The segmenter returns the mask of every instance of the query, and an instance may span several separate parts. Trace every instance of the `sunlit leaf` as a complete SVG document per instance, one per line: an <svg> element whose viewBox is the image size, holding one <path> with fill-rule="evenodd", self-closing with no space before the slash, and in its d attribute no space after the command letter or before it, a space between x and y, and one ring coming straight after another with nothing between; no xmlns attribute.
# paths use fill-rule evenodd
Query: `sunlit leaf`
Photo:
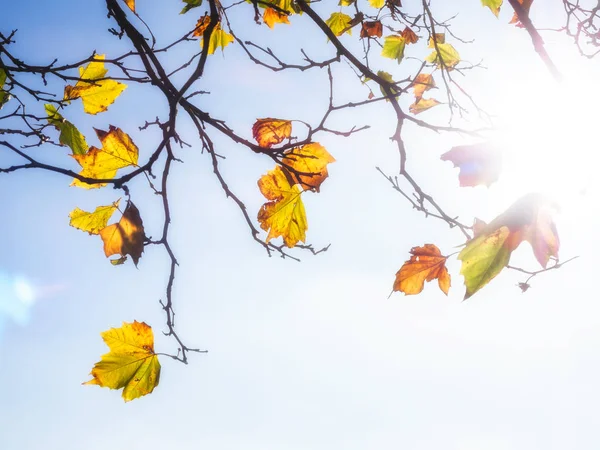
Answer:
<svg viewBox="0 0 600 450"><path fill-rule="evenodd" d="M291 185L282 168L278 166L259 179L258 184L261 193L270 201L262 205L258 215L258 220L263 230L268 231L267 241L282 236L286 246L293 247L300 241L305 242L306 236L306 231L308 227L305 210L301 197L301 191L298 185Z"/></svg>
<svg viewBox="0 0 600 450"><path fill-rule="evenodd" d="M349 15L339 12L334 12L325 22L336 36L341 36L345 32L351 35L351 23L352 19Z"/></svg>
<svg viewBox="0 0 600 450"><path fill-rule="evenodd" d="M131 11L135 12L135 0L124 0L126 4L130 9Z"/></svg>
<svg viewBox="0 0 600 450"><path fill-rule="evenodd" d="M431 35L428 42L428 47L431 48L435 48L436 42L439 46L439 44L444 44L445 42L445 33L436 33L432 35Z"/></svg>
<svg viewBox="0 0 600 450"><path fill-rule="evenodd" d="M439 50L439 56L437 50L434 50L425 60L436 65L440 68L444 67L448 69L454 68L460 61L460 56L454 47L450 44L442 44L438 43L437 46ZM439 57L441 55L441 63Z"/></svg>
<svg viewBox="0 0 600 450"><path fill-rule="evenodd" d="M426 244L422 247L415 247L411 249L411 258L403 264L401 268L397 273L393 287L393 291L399 291L409 295L419 294L423 289L425 281L429 282L437 278L439 287L447 296L450 286L451 278L445 265L447 257L441 255L439 248L432 244Z"/></svg>
<svg viewBox="0 0 600 450"><path fill-rule="evenodd" d="M70 221L70 226L89 233L90 235L95 234L99 234L102 229L106 227L108 222L115 211L117 210L120 200L118 200L110 205L97 207L94 212L86 212L76 207L69 215Z"/></svg>
<svg viewBox="0 0 600 450"><path fill-rule="evenodd" d="M275 23L290 24L289 20L287 15L276 10L272 8L266 8L263 15L263 22L270 28L274 28Z"/></svg>
<svg viewBox="0 0 600 450"><path fill-rule="evenodd" d="M435 82L431 74L425 74L421 73L414 79L413 84L413 90L417 103L421 99L424 92L436 87Z"/></svg>
<svg viewBox="0 0 600 450"><path fill-rule="evenodd" d="M503 3L503 0L481 0L482 5L489 8L496 17L498 17L500 10L501 7Z"/></svg>
<svg viewBox="0 0 600 450"><path fill-rule="evenodd" d="M110 179L114 177L119 169L129 166L137 166L139 150L128 135L119 128L110 126L109 131L95 130L102 144L102 148L90 147L89 151L82 155L71 155L82 167L80 175L88 178L105 179ZM88 189L97 188L107 185L105 183L89 184L75 179L71 185L81 187Z"/></svg>
<svg viewBox="0 0 600 450"><path fill-rule="evenodd" d="M74 86L66 85L64 92L64 100L70 101L78 98L82 99L85 112L89 114L96 114L107 110L108 106L111 105L127 86L125 84L109 79L104 79L107 73L107 70L104 65L104 55L96 55L95 60L91 62L85 67L80 67L80 79Z"/></svg>
<svg viewBox="0 0 600 450"><path fill-rule="evenodd" d="M323 146L318 143L309 143L301 147L291 149L285 152L285 156L282 161L283 164L297 171L306 174L297 174L290 170L289 174L294 182L300 184L304 190L311 190L319 192L320 186L328 176L327 165L336 161L327 151Z"/></svg>
<svg viewBox="0 0 600 450"><path fill-rule="evenodd" d="M123 257L130 255L136 266L144 249L144 243L145 237L143 223L138 210L132 202L128 202L127 206L119 222L108 226L102 229L99 233L104 243L104 251L106 256L119 255Z"/></svg>
<svg viewBox="0 0 600 450"><path fill-rule="evenodd" d="M401 35L405 40L407 44L412 44L417 42L419 38L413 30L408 27L405 27L403 31L402 30Z"/></svg>
<svg viewBox="0 0 600 450"><path fill-rule="evenodd" d="M145 323L135 321L131 323L124 322L122 327L109 330L101 333L102 338L111 351L102 356L101 360L95 364L91 372L93 379L83 384L88 385L97 385L114 389L119 389L123 388L122 397L127 402L145 395L150 394L159 383L161 366L154 351L154 338L152 328Z"/></svg>
<svg viewBox="0 0 600 450"><path fill-rule="evenodd" d="M291 121L271 118L265 118L263 119L257 119L252 128L253 137L258 142L259 146L269 148L273 145L276 145L282 142L291 136L292 129L292 125Z"/></svg>
<svg viewBox="0 0 600 450"><path fill-rule="evenodd" d="M192 35L198 37L203 37L204 32L209 25L210 23L210 16L206 13L199 19L198 20L196 26Z"/></svg>
<svg viewBox="0 0 600 450"><path fill-rule="evenodd" d="M409 106L409 111L414 114L419 114L431 108L440 104L440 102L435 99L430 99L420 98L419 100Z"/></svg>
<svg viewBox="0 0 600 450"><path fill-rule="evenodd" d="M387 0L369 0L369 4L374 8L378 8L378 9L382 8L385 4L385 1Z"/></svg>
<svg viewBox="0 0 600 450"><path fill-rule="evenodd" d="M384 43L381 55L388 58L392 59L396 59L399 64L404 57L404 53L406 41L403 36L397 35L391 35L385 37Z"/></svg>
<svg viewBox="0 0 600 450"><path fill-rule="evenodd" d="M381 21L365 21L362 23L362 27L360 35L361 38L370 37L381 37L383 29Z"/></svg>
<svg viewBox="0 0 600 450"><path fill-rule="evenodd" d="M222 29L220 23L213 29L210 39L208 49L208 54L214 54L217 49L220 48L223 50L228 45L234 41L234 37Z"/></svg>
<svg viewBox="0 0 600 450"><path fill-rule="evenodd" d="M60 114L58 112L55 106L51 104L46 104L45 108L48 118L48 122L60 131L59 140L60 144L70 147L74 155L82 155L86 153L89 147L84 137L81 133L72 123L68 121Z"/></svg>
<svg viewBox="0 0 600 450"><path fill-rule="evenodd" d="M201 5L202 4L202 0L184 0L182 1L186 4L185 7L181 10L180 14L184 14L188 12L188 11Z"/></svg>
<svg viewBox="0 0 600 450"><path fill-rule="evenodd" d="M4 104L9 100L10 96L10 94L5 90L4 89L4 85L6 81L7 77L6 70L5 72L4 68L0 67L0 110Z"/></svg>
<svg viewBox="0 0 600 450"><path fill-rule="evenodd" d="M455 166L460 168L459 177L460 187L483 185L490 186L493 182L497 181L501 172L502 160L502 155L500 151L488 142L484 142L472 145L456 146L441 156L441 160L446 161L451 161Z"/></svg>
<svg viewBox="0 0 600 450"><path fill-rule="evenodd" d="M338 4L341 6L350 6L355 3L356 0L340 0Z"/></svg>

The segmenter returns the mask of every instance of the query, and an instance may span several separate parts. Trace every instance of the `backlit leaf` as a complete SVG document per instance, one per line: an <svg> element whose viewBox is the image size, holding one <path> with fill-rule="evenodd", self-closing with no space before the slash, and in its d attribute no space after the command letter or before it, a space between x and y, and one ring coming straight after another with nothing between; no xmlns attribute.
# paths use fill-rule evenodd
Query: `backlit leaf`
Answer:
<svg viewBox="0 0 600 450"><path fill-rule="evenodd" d="M404 56L405 45L406 43L405 38L399 35L392 35L385 37L384 43L381 55L391 59L396 59L400 63Z"/></svg>
<svg viewBox="0 0 600 450"><path fill-rule="evenodd" d="M413 30L408 27L405 27L403 31L402 30L401 35L405 40L407 44L412 44L417 42L419 38Z"/></svg>
<svg viewBox="0 0 600 450"><path fill-rule="evenodd" d="M489 143L484 142L472 145L456 146L441 156L441 160L446 161L451 161L455 166L460 168L459 177L460 187L483 185L489 186L494 182L498 180L501 170L502 163L501 152Z"/></svg>
<svg viewBox="0 0 600 450"><path fill-rule="evenodd" d="M126 4L131 10L131 11L135 12L135 0L124 0Z"/></svg>
<svg viewBox="0 0 600 450"><path fill-rule="evenodd" d="M434 99L428 99L420 98L419 100L409 106L409 111L414 114L419 114L431 108L440 104L440 102Z"/></svg>
<svg viewBox="0 0 600 450"><path fill-rule="evenodd" d="M340 0L338 4L341 6L351 6L357 0Z"/></svg>
<svg viewBox="0 0 600 450"><path fill-rule="evenodd" d="M257 119L252 128L253 137L258 142L259 146L269 148L273 145L276 145L280 143L291 136L292 129L292 125L291 121L271 118L265 118L263 119Z"/></svg>
<svg viewBox="0 0 600 450"><path fill-rule="evenodd" d="M415 96L415 100L418 102L421 98L424 92L436 87L435 82L431 74L425 74L421 73L414 79L413 86L413 91Z"/></svg>
<svg viewBox="0 0 600 450"><path fill-rule="evenodd" d="M444 44L445 42L445 33L436 33L432 35L431 35L428 42L428 47L431 48L435 48L436 42L439 46L439 44Z"/></svg>
<svg viewBox="0 0 600 450"><path fill-rule="evenodd" d="M235 40L233 36L225 31L221 27L220 21L214 28L210 37L208 48L208 54L214 54L217 49L220 48L224 51L224 48ZM203 39L200 39L201 46L203 46ZM199 35L202 36L202 34Z"/></svg>
<svg viewBox="0 0 600 450"><path fill-rule="evenodd" d="M188 11L201 5L202 4L202 0L184 0L182 1L186 4L185 7L181 10L180 14L184 14L188 12Z"/></svg>
<svg viewBox="0 0 600 450"><path fill-rule="evenodd" d="M484 7L488 7L496 17L498 17L500 10L501 7L503 3L503 0L481 0L481 2Z"/></svg>
<svg viewBox="0 0 600 450"><path fill-rule="evenodd" d="M385 0L369 0L369 4L374 8L378 8L378 9L382 8L385 4Z"/></svg>
<svg viewBox="0 0 600 450"><path fill-rule="evenodd" d="M377 21L365 21L362 23L362 27L360 35L361 38L370 37L382 37L382 24L379 20Z"/></svg>
<svg viewBox="0 0 600 450"><path fill-rule="evenodd" d="M378 71L377 74L379 77L389 82L390 83L394 83L394 81L392 77L392 75L387 72L383 71ZM392 93L399 93L400 91L397 87L393 86L391 88ZM380 91L384 97L387 95L381 85L380 86ZM386 103L390 100L386 99Z"/></svg>
<svg viewBox="0 0 600 450"><path fill-rule="evenodd" d="M119 222L108 226L102 229L99 233L104 243L104 251L106 256L119 255L123 257L130 255L136 266L144 249L144 243L145 237L143 223L138 210L132 202L128 202L127 206Z"/></svg>
<svg viewBox="0 0 600 450"><path fill-rule="evenodd" d="M345 32L351 35L351 23L352 19L349 15L339 12L334 12L325 22L336 36L340 36Z"/></svg>
<svg viewBox="0 0 600 450"><path fill-rule="evenodd" d="M289 169L289 174L294 182L300 184L304 190L311 190L319 192L320 186L328 176L327 165L336 161L327 151L323 146L318 143L309 143L301 147L292 149L285 152L285 156L282 161L283 164L290 167L296 171L305 173L300 175L295 173Z"/></svg>
<svg viewBox="0 0 600 450"><path fill-rule="evenodd" d="M423 289L425 281L429 282L436 279L441 290L447 295L450 287L451 278L445 265L447 257L441 255L439 248L432 244L426 244L422 247L415 247L411 249L411 258L403 264L401 268L397 273L393 287L393 291L399 291L409 295L419 294Z"/></svg>
<svg viewBox="0 0 600 450"><path fill-rule="evenodd" d="M454 47L450 44L442 44L438 43L437 46L439 50L439 56L435 49L425 60L436 65L440 68L444 67L450 70L456 66L460 61L460 56ZM441 63L439 57L441 55Z"/></svg>
<svg viewBox="0 0 600 450"><path fill-rule="evenodd" d="M9 100L10 96L10 94L5 90L4 89L4 85L6 81L7 77L6 70L5 72L4 68L0 67L0 110L4 104Z"/></svg>
<svg viewBox="0 0 600 450"><path fill-rule="evenodd" d="M300 241L305 242L306 236L306 231L308 227L305 210L301 197L301 191L298 185L291 185L282 168L278 166L259 179L258 184L261 193L270 201L262 205L258 215L258 220L263 230L268 231L267 241L282 236L286 247L293 247Z"/></svg>
<svg viewBox="0 0 600 450"><path fill-rule="evenodd" d="M266 8L263 15L263 20L266 25L272 29L276 23L290 24L289 20L287 15L276 10L272 8Z"/></svg>
<svg viewBox="0 0 600 450"><path fill-rule="evenodd" d="M95 130L102 143L102 148L91 147L87 153L82 155L71 155L82 166L81 176L99 179L109 179L114 177L119 169L129 166L137 166L139 150L128 135L119 128L110 126L109 131ZM106 183L88 184L75 179L71 185L85 188L87 189L98 188L106 185Z"/></svg>
<svg viewBox="0 0 600 450"><path fill-rule="evenodd" d="M210 17L206 12L197 22L196 26L192 35L198 37L202 38L205 30L209 26L210 22Z"/></svg>
<svg viewBox="0 0 600 450"><path fill-rule="evenodd" d="M131 323L125 323L119 328L113 328L101 333L102 338L109 348L109 353L104 354L99 362L95 364L91 372L93 379L83 384L88 385L97 385L114 389L123 389L122 398L127 402L145 395L150 394L159 383L161 367L157 356L154 352L154 338L152 328L145 323L135 321Z"/></svg>
<svg viewBox="0 0 600 450"><path fill-rule="evenodd" d="M81 133L72 123L68 121L61 115L58 112L54 105L50 104L45 104L45 110L48 116L48 122L60 131L59 140L60 144L70 147L74 155L82 155L86 153L89 147L84 137Z"/></svg>
<svg viewBox="0 0 600 450"><path fill-rule="evenodd" d="M86 212L76 207L69 215L70 221L70 226L89 233L90 235L95 234L99 234L102 229L106 227L108 222L115 211L118 207L120 200L118 200L110 205L97 207L94 212Z"/></svg>

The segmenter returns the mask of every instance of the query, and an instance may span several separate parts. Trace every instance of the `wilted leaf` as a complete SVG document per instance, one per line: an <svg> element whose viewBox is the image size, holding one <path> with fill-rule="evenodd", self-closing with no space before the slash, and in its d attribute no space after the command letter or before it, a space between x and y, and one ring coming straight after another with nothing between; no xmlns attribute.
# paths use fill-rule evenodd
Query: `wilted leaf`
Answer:
<svg viewBox="0 0 600 450"><path fill-rule="evenodd" d="M60 131L59 140L60 144L66 145L71 148L74 155L82 155L86 153L89 148L84 136L79 131L72 123L66 120L63 116L59 114L56 108L51 104L45 104L45 110L48 116L48 122Z"/></svg>
<svg viewBox="0 0 600 450"><path fill-rule="evenodd" d="M138 210L132 202L128 202L127 206L119 222L103 228L99 233L104 243L104 250L106 257L118 254L122 257L130 254L136 267L144 249L144 243L145 237L143 223Z"/></svg>
<svg viewBox="0 0 600 450"><path fill-rule="evenodd" d="M419 100L409 106L409 111L414 114L419 114L431 108L440 104L440 102L435 99L428 99L420 98Z"/></svg>
<svg viewBox="0 0 600 450"><path fill-rule="evenodd" d="M500 151L489 143L483 142L478 144L453 147L452 149L441 156L441 160L446 161L451 161L455 167L460 167L459 177L460 187L483 185L489 186L498 179L501 171L502 159Z"/></svg>
<svg viewBox="0 0 600 450"><path fill-rule="evenodd" d="M436 49L426 58L426 61L436 64L439 68L445 67L449 70L455 67L460 61L460 56L454 47L450 44L443 43L438 43L437 47L439 50L439 55ZM440 56L443 64L440 62L440 58L437 56Z"/></svg>
<svg viewBox="0 0 600 450"><path fill-rule="evenodd" d="M382 24L379 20L377 21L365 21L362 23L362 27L360 35L361 38L370 37L382 37Z"/></svg>
<svg viewBox="0 0 600 450"><path fill-rule="evenodd" d="M102 229L106 227L108 222L115 211L118 207L120 200L118 200L110 205L97 207L94 212L86 212L76 207L69 215L70 221L70 226L89 233L90 235L95 234L99 234Z"/></svg>
<svg viewBox="0 0 600 450"><path fill-rule="evenodd" d="M304 190L312 190L318 192L321 185L328 176L327 165L336 161L327 151L323 146L318 143L309 143L301 147L292 149L286 151L282 163L299 172L307 173L307 175L298 175L289 169L289 174L293 181L301 185Z"/></svg>
<svg viewBox="0 0 600 450"><path fill-rule="evenodd" d="M413 90L415 97L416 103L421 99L424 92L436 87L435 82L431 74L423 74L421 73L414 79L413 84Z"/></svg>
<svg viewBox="0 0 600 450"><path fill-rule="evenodd" d="M258 220L263 230L268 231L267 241L282 236L287 247L293 247L300 241L305 242L305 234L308 227L305 210L301 197L301 189L296 185L292 185L281 167L278 166L259 179L258 184L262 194L270 201L262 205L258 215Z"/></svg>
<svg viewBox="0 0 600 450"><path fill-rule="evenodd" d="M205 30L209 26L210 22L210 16L206 13L199 19L198 20L196 26L192 35L198 37L202 38Z"/></svg>
<svg viewBox="0 0 600 450"><path fill-rule="evenodd" d="M188 12L188 11L201 5L202 4L202 0L184 0L182 1L186 4L185 7L181 10L180 14L184 14Z"/></svg>
<svg viewBox="0 0 600 450"><path fill-rule="evenodd" d="M481 0L481 2L484 7L488 7L496 17L498 17L500 10L501 7L503 3L503 0Z"/></svg>
<svg viewBox="0 0 600 450"><path fill-rule="evenodd" d="M109 131L95 130L102 143L102 150L92 146L86 154L73 156L82 167L81 175L88 178L105 179L113 178L116 174L118 169L132 165L137 166L139 150L128 135L119 128L110 126ZM75 179L71 185L88 189L97 188L107 185L105 183L89 184Z"/></svg>
<svg viewBox="0 0 600 450"><path fill-rule="evenodd" d="M64 92L64 100L70 101L78 98L82 99L85 112L89 114L96 114L107 110L108 106L113 103L127 86L125 84L109 79L102 79L107 75L107 70L104 65L104 55L96 55L95 60L91 62L85 67L79 67L80 79L74 86L66 85Z"/></svg>
<svg viewBox="0 0 600 450"><path fill-rule="evenodd" d="M113 328L100 334L109 348L109 353L104 354L99 362L95 364L91 374L94 379L82 384L89 385L97 385L114 389L119 389L123 388L122 397L127 402L145 395L150 394L159 383L161 367L157 356L154 352L154 339L152 328L145 323L135 321L131 323L125 323L119 328Z"/></svg>
<svg viewBox="0 0 600 450"><path fill-rule="evenodd" d="M405 40L407 44L412 44L417 42L419 38L413 30L408 27L404 27L406 28L401 32L401 36L404 37Z"/></svg>
<svg viewBox="0 0 600 450"><path fill-rule="evenodd" d="M253 137L258 142L259 146L269 148L273 145L276 145L280 143L291 136L292 129L292 125L291 121L271 118L265 118L263 119L257 119L252 128Z"/></svg>
<svg viewBox="0 0 600 450"><path fill-rule="evenodd" d="M385 4L385 0L369 0L370 7L371 6L379 9L382 8Z"/></svg>
<svg viewBox="0 0 600 450"><path fill-rule="evenodd" d="M491 233L482 235L469 241L465 247L458 255L458 259L462 261L462 265L460 273L464 276L466 288L465 299L467 299L484 286L502 271L502 270L509 262L512 249L506 244L510 234L509 227L504 226Z"/></svg>
<svg viewBox="0 0 600 450"><path fill-rule="evenodd" d="M410 252L412 255L410 259L406 261L397 273L393 287L393 291L399 291L409 295L419 294L423 289L425 281L429 282L438 278L438 284L441 290L447 295L450 287L451 278L445 265L447 257L441 255L439 248L432 244L426 244L422 247L413 247Z"/></svg>
<svg viewBox="0 0 600 450"><path fill-rule="evenodd" d="M392 35L385 37L384 43L381 55L391 59L396 59L400 63L404 56L405 44L406 42L403 36L397 35Z"/></svg>
<svg viewBox="0 0 600 450"><path fill-rule="evenodd" d="M274 28L275 23L290 24L289 20L287 15L276 10L272 8L266 8L263 15L263 22L270 28Z"/></svg>
<svg viewBox="0 0 600 450"><path fill-rule="evenodd" d="M325 22L336 36L340 36L345 32L351 35L351 23L352 19L349 15L339 12L334 12Z"/></svg>
<svg viewBox="0 0 600 450"><path fill-rule="evenodd" d="M126 4L131 10L131 11L135 12L135 0L124 0Z"/></svg>

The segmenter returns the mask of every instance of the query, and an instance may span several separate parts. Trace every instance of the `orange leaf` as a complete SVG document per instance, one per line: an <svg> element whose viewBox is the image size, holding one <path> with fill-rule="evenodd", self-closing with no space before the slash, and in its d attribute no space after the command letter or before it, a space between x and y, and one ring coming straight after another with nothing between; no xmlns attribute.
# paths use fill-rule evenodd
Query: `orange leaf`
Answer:
<svg viewBox="0 0 600 450"><path fill-rule="evenodd" d="M207 14L203 15L198 21L196 25L196 27L193 33L193 36L199 37L203 37L203 34L207 27L209 26L210 22L210 16Z"/></svg>
<svg viewBox="0 0 600 450"><path fill-rule="evenodd" d="M419 114L431 108L440 104L440 102L434 99L428 99L420 98L419 100L409 106L409 111L414 114Z"/></svg>
<svg viewBox="0 0 600 450"><path fill-rule="evenodd" d="M413 87L416 103L421 99L424 92L431 89L436 87L435 82L431 74L424 74L421 73L414 79L413 83Z"/></svg>
<svg viewBox="0 0 600 450"><path fill-rule="evenodd" d="M408 27L404 27L406 28L401 32L401 34L404 38L407 44L412 44L417 42L419 38L413 30Z"/></svg>
<svg viewBox="0 0 600 450"><path fill-rule="evenodd" d="M126 5L131 9L131 11L135 12L135 0L125 0Z"/></svg>
<svg viewBox="0 0 600 450"><path fill-rule="evenodd" d="M271 118L265 118L263 119L257 119L252 129L253 136L260 146L269 148L273 145L279 144L285 139L291 137L292 127L291 121Z"/></svg>
<svg viewBox="0 0 600 450"><path fill-rule="evenodd" d="M438 278L438 284L441 290L447 295L450 287L451 279L445 264L447 257L441 255L439 248L432 244L426 244L422 247L413 247L410 252L412 255L410 259L406 261L397 273L393 287L393 291L399 291L409 295L419 294L423 289L425 280L429 282Z"/></svg>
<svg viewBox="0 0 600 450"><path fill-rule="evenodd" d="M104 228L99 233L104 243L104 252L107 257L118 254L122 257L130 254L136 266L144 249L144 243L145 237L143 223L137 208L132 202L129 202L119 222Z"/></svg>
<svg viewBox="0 0 600 450"><path fill-rule="evenodd" d="M521 5L523 10L528 18L529 14L529 13L533 0L518 0L518 1ZM524 26L519 20L518 16L516 12L514 12L511 20L508 24L515 24L516 27L523 28Z"/></svg>
<svg viewBox="0 0 600 450"><path fill-rule="evenodd" d="M381 21L366 21L362 23L362 27L360 35L361 38L370 37L382 37L382 25Z"/></svg>
<svg viewBox="0 0 600 450"><path fill-rule="evenodd" d="M320 143L310 143L300 147L294 148L286 151L282 163L298 172L303 172L303 174L294 173L291 169L289 172L293 182L301 185L304 190L312 190L318 192L321 185L328 176L327 164L335 162L335 160Z"/></svg>
<svg viewBox="0 0 600 450"><path fill-rule="evenodd" d="M272 29L276 23L290 24L289 20L287 15L275 10L275 9L267 7L264 12L263 17L263 21L268 27Z"/></svg>

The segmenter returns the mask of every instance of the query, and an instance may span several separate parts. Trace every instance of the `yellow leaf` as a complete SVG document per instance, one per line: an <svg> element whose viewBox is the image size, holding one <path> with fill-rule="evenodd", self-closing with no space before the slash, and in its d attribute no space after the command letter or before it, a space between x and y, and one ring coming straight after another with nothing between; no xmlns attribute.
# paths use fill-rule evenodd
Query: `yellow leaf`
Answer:
<svg viewBox="0 0 600 450"><path fill-rule="evenodd" d="M328 177L327 164L335 162L335 159L327 151L323 146L318 143L310 143L301 147L292 149L285 152L285 156L282 161L283 165L293 168L288 172L294 182L300 184L304 190L312 190L319 192L320 186L323 182ZM295 174L293 170L299 171L307 174Z"/></svg>
<svg viewBox="0 0 600 450"><path fill-rule="evenodd" d="M70 226L87 232L90 234L99 234L102 229L106 227L111 216L118 207L120 200L118 200L111 205L97 207L94 212L90 213L77 208L76 208L69 214L70 220Z"/></svg>
<svg viewBox="0 0 600 450"><path fill-rule="evenodd" d="M87 385L97 385L114 389L119 389L123 388L122 397L127 402L145 395L150 394L159 383L161 367L157 356L154 352L154 338L152 328L145 323L135 321L131 323L124 322L122 327L109 330L101 333L102 338L109 348L109 353L104 354L99 362L95 364L91 372L93 379L82 384Z"/></svg>
<svg viewBox="0 0 600 450"><path fill-rule="evenodd" d="M351 25L352 19L349 15L339 12L333 12L330 16L325 22L336 36L340 36L346 32L351 35Z"/></svg>
<svg viewBox="0 0 600 450"><path fill-rule="evenodd" d="M264 12L263 17L263 21L268 27L272 29L276 23L290 24L289 20L287 15L275 10L275 9L267 7Z"/></svg>
<svg viewBox="0 0 600 450"><path fill-rule="evenodd" d="M305 234L308 227L305 210L301 197L301 189L296 185L291 185L282 168L278 166L259 179L258 184L262 194L270 201L264 204L258 214L258 220L263 230L268 231L267 241L282 236L286 246L293 247L300 241L305 242Z"/></svg>
<svg viewBox="0 0 600 450"><path fill-rule="evenodd" d="M440 102L434 99L427 99L421 98L416 102L409 106L409 111L415 115L425 111L435 106L440 104Z"/></svg>
<svg viewBox="0 0 600 450"><path fill-rule="evenodd" d="M82 155L71 155L83 168L80 175L90 178L105 179L114 178L118 169L132 165L136 166L138 161L138 156L139 150L128 135L119 128L110 126L109 131L95 130L102 143L102 150L92 146L87 153ZM107 185L105 183L89 184L75 179L71 185L88 189L97 188Z"/></svg>
<svg viewBox="0 0 600 450"><path fill-rule="evenodd" d="M107 70L103 65L104 55L97 55L95 61L90 62L86 67L80 67L80 79L74 86L66 85L64 92L64 100L70 101L78 98L82 99L84 110L87 114L96 114L107 110L108 106L114 102L115 100L127 86L114 80L106 79L102 79L107 75Z"/></svg>
<svg viewBox="0 0 600 450"><path fill-rule="evenodd" d="M445 33L435 33L434 35L430 36L428 43L428 47L431 48L435 48L435 44L444 44L445 42Z"/></svg>
<svg viewBox="0 0 600 450"><path fill-rule="evenodd" d="M143 223L137 208L132 202L129 202L119 222L104 228L99 233L104 243L104 252L107 257L118 254L122 257L130 254L136 266L144 249L144 243L145 237Z"/></svg>
<svg viewBox="0 0 600 450"><path fill-rule="evenodd" d="M371 6L379 9L383 7L385 3L385 0L369 0L370 7Z"/></svg>
<svg viewBox="0 0 600 450"><path fill-rule="evenodd" d="M501 7L503 3L503 0L481 0L482 5L488 7L496 17L498 17L500 10Z"/></svg>
<svg viewBox="0 0 600 450"><path fill-rule="evenodd" d="M228 45L234 41L234 37L230 34L221 29L221 23L219 22L214 28L210 37L208 48L208 54L214 54L217 48L221 47L223 49ZM210 17L205 15L205 18L200 19L196 29L194 35L202 37L204 30L210 22ZM203 40L202 38L199 45L203 46Z"/></svg>
<svg viewBox="0 0 600 450"><path fill-rule="evenodd" d="M400 291L408 295L412 295L419 294L423 289L425 281L429 282L438 278L438 284L441 290L447 295L450 287L450 276L445 265L447 257L441 255L439 248L432 244L426 244L422 247L413 247L410 252L412 255L410 259L406 261L397 273L393 287L393 291Z"/></svg>
<svg viewBox="0 0 600 450"><path fill-rule="evenodd" d="M252 129L253 136L260 146L269 148L272 146L280 143L291 136L292 128L291 121L272 118L265 118L263 119L258 119L253 126Z"/></svg>
<svg viewBox="0 0 600 450"><path fill-rule="evenodd" d="M437 47L439 50L439 56L437 50L434 50L426 59L426 61L436 64L439 69L444 67L450 70L456 66L460 61L460 56L454 47L450 44L442 43L438 43ZM440 63L440 56L442 61Z"/></svg>

